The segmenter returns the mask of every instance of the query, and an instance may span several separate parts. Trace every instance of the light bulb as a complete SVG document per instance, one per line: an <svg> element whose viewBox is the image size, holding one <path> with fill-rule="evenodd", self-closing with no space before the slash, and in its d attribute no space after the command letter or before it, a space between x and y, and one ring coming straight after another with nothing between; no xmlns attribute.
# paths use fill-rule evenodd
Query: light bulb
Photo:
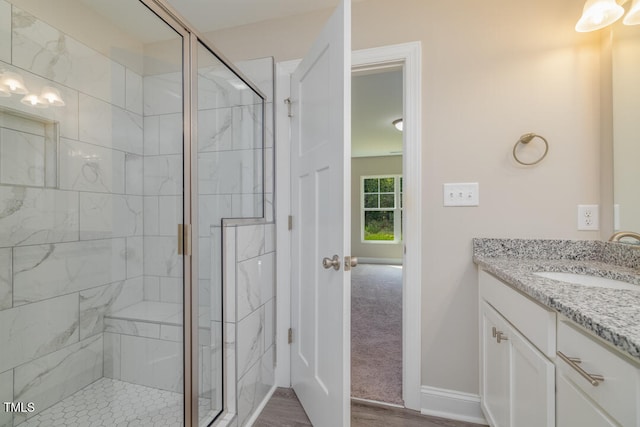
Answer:
<svg viewBox="0 0 640 427"><path fill-rule="evenodd" d="M27 94L28 92L23 80L22 76L16 73L12 72L5 72L2 76L0 83L4 85L10 92L18 94Z"/></svg>
<svg viewBox="0 0 640 427"><path fill-rule="evenodd" d="M22 98L21 103L35 108L47 108L47 103L35 94L28 94Z"/></svg>
<svg viewBox="0 0 640 427"><path fill-rule="evenodd" d="M591 23L594 25L599 25L604 21L605 15L600 11L598 11L591 16Z"/></svg>
<svg viewBox="0 0 640 427"><path fill-rule="evenodd" d="M48 86L44 86L41 92L40 98L46 101L53 106L64 106L65 102L62 99L59 91L55 88Z"/></svg>

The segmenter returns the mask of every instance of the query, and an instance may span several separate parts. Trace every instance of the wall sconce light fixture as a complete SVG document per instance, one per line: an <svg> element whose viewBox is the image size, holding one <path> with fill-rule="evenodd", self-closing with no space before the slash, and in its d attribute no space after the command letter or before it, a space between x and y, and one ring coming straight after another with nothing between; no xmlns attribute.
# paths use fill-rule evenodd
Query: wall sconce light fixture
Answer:
<svg viewBox="0 0 640 427"><path fill-rule="evenodd" d="M25 95L29 92L28 91L23 80L22 76L14 72L5 71L2 75L0 80L0 84L11 93Z"/></svg>
<svg viewBox="0 0 640 427"><path fill-rule="evenodd" d="M640 25L640 0L633 0L632 6L629 11L626 15L623 21L624 25Z"/></svg>
<svg viewBox="0 0 640 427"><path fill-rule="evenodd" d="M392 122L392 123L398 131L403 131L403 120L404 119L400 118L393 121Z"/></svg>
<svg viewBox="0 0 640 427"><path fill-rule="evenodd" d="M59 107L65 105L65 103L62 99L59 91L55 88L49 86L45 86L42 90L40 97L41 99L46 101L50 105Z"/></svg>
<svg viewBox="0 0 640 427"><path fill-rule="evenodd" d="M579 32L589 32L598 30L614 23L624 15L625 9L621 6L629 0L587 0L584 6L583 13L576 25L575 30ZM623 22L626 25L635 25L640 24L640 0L633 0L633 3Z"/></svg>
<svg viewBox="0 0 640 427"><path fill-rule="evenodd" d="M26 95L21 99L21 103L32 107L39 108L47 108L47 104L45 100L35 94L30 94Z"/></svg>
<svg viewBox="0 0 640 427"><path fill-rule="evenodd" d="M37 108L47 108L48 106L59 107L65 106L65 103L61 95L59 90L54 87L48 86L43 87L39 96L35 93L31 93L26 87L23 77L19 74L15 72L0 70L0 97L10 97L12 94L25 95L21 100L21 104Z"/></svg>

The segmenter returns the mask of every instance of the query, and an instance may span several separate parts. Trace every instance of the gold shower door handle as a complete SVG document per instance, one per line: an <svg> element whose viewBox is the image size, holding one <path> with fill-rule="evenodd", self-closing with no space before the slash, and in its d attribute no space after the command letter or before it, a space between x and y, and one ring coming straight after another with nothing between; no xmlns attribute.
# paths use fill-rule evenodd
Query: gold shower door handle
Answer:
<svg viewBox="0 0 640 427"><path fill-rule="evenodd" d="M177 234L178 246L177 251L178 255L191 256L191 224L178 224L178 230Z"/></svg>
<svg viewBox="0 0 640 427"><path fill-rule="evenodd" d="M322 259L322 264L325 269L329 269L332 268L335 270L339 270L340 268L340 257L337 255L335 255L331 258L326 257Z"/></svg>

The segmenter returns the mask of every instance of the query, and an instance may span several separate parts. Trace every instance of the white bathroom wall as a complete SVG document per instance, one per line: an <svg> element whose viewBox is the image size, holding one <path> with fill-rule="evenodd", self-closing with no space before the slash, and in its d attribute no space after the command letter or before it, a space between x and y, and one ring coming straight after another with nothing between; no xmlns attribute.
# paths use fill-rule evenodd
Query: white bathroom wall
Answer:
<svg viewBox="0 0 640 427"><path fill-rule="evenodd" d="M21 95L0 98L0 204L4 213L0 218L0 370L2 401L35 402L35 412L12 416L0 411L0 425L4 427L16 424L48 407L101 377L103 373L103 330L105 314L142 299L142 223L143 201L141 192L142 170L134 161L142 152L141 77L135 73L4 0L0 0L0 68L22 74L28 89L38 94L44 85L56 87L61 93L66 106L35 109L20 103Z"/></svg>

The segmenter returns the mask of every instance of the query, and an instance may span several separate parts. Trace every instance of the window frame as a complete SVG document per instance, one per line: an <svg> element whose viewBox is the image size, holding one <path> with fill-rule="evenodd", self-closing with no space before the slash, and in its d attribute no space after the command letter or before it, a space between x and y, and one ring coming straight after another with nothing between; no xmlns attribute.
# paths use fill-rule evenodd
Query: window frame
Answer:
<svg viewBox="0 0 640 427"><path fill-rule="evenodd" d="M403 174L381 174L377 175L364 175L360 176L360 242L366 244L398 244L402 243L402 221L404 201L403 200L403 194L400 183L403 178ZM394 240L365 240L365 213L370 211L389 212L394 212ZM393 193L380 191L380 187L378 187L378 191L374 193L365 193L365 180L370 179L383 179L387 178L394 178L394 208L383 208L379 207L380 199L378 199L378 208L365 208L365 194L377 194L378 196Z"/></svg>

